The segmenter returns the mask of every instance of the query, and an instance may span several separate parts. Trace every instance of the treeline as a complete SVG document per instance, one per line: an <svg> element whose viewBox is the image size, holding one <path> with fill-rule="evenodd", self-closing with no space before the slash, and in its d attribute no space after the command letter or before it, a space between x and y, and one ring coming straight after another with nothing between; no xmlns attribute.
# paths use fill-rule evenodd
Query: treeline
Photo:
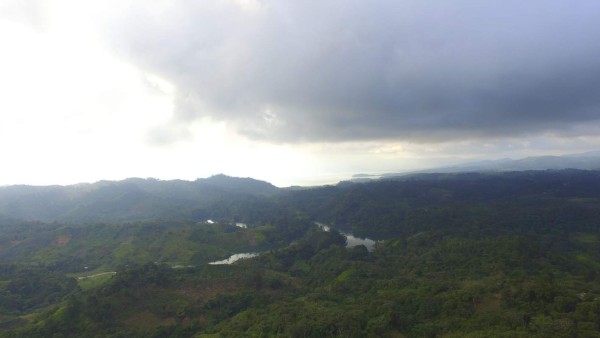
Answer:
<svg viewBox="0 0 600 338"><path fill-rule="evenodd" d="M32 268L36 257L45 257L34 272L20 272L24 265L12 265L0 279L0 289L8 298L20 277L53 274L53 278L14 291L22 293L21 303L5 298L14 315L38 309L26 325L3 332L5 337L63 337L67 336L158 337L222 336L227 337L441 337L600 337L600 173L591 171L562 171L480 174L423 175L396 180L354 183L241 198L209 209L196 208L196 218L220 221L214 224L185 220L150 221L119 224L69 225L32 223L28 231L9 222L5 229L17 229L3 233L0 228L1 256ZM116 274L107 284L81 291L70 286L75 281L60 275L67 270L60 262L84 263L98 254L98 263L118 269ZM361 236L383 239L372 253L362 246L348 249L341 233L318 230L316 220ZM228 266L205 265L208 257L225 256L250 249L264 251L259 257ZM169 257L186 257L195 267L174 268ZM25 248L47 245L49 250L27 256ZM234 226L235 221L249 224L248 230ZM33 289L48 290L43 296L31 293ZM48 239L35 233L52 233ZM82 251L82 242L91 247Z"/></svg>
<svg viewBox="0 0 600 338"><path fill-rule="evenodd" d="M0 312L4 315L14 315L23 314L35 308L51 305L63 300L64 297L78 289L76 279L64 276L63 274L40 267L32 267L2 264L0 267Z"/></svg>
<svg viewBox="0 0 600 338"><path fill-rule="evenodd" d="M237 252L253 252L282 247L299 238L309 228L313 226L312 222L305 217L284 215L280 217L272 217L268 223L247 228L238 227L231 223L216 223L185 221L154 221L113 224L92 224L68 225L57 223L50 224L15 221L0 227L0 258L3 262L41 266L54 271L79 273L98 270L111 271L126 266L151 262L167 263L173 265L198 265L225 258Z"/></svg>
<svg viewBox="0 0 600 338"><path fill-rule="evenodd" d="M388 337L400 336L413 337L600 337L600 277L594 273L599 262L600 242L590 234L579 234L567 240L567 244L548 251L543 239L516 234L484 239L465 238L433 231L381 243L374 252L368 252L365 247L345 248L340 234L312 229L299 241L287 248L274 251L232 266L208 266L184 269L175 269L151 264L120 271L109 284L74 296L64 305L41 316L28 326L7 332L10 337L48 337L66 335L120 337L186 337L205 334L226 337L363 337L367 336Z"/></svg>
<svg viewBox="0 0 600 338"><path fill-rule="evenodd" d="M303 190L281 195L279 201L283 208L294 208L311 218L316 219L340 229L349 229L356 235L373 238L382 239L405 236L426 230L448 230L452 232L499 234L503 232L524 231L534 234L539 232L556 231L598 230L598 223L593 221L600 215L600 171L560 170L480 174L476 173L460 174L428 174L364 183L347 183L334 186Z"/></svg>

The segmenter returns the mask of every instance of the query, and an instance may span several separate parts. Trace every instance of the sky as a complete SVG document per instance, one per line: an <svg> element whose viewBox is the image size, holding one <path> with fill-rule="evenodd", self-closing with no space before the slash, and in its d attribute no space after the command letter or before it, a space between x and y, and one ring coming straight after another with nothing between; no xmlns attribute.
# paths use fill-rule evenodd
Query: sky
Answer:
<svg viewBox="0 0 600 338"><path fill-rule="evenodd" d="M0 184L69 184L134 177L191 180L220 173L265 180L279 186L335 183L359 173L401 172L476 160L576 153L600 149L600 1L428 0L318 0L295 1L287 0L116 0L94 1L68 0L0 0Z"/></svg>

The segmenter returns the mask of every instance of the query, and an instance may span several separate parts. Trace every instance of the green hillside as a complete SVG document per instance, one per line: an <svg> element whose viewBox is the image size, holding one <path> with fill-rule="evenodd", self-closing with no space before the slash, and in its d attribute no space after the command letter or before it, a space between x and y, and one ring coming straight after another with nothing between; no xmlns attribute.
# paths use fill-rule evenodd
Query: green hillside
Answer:
<svg viewBox="0 0 600 338"><path fill-rule="evenodd" d="M251 252L262 251L282 245L280 230L272 225L266 225L249 228L243 228L228 224L200 222L196 223L188 222L149 221L145 222L114 224L69 225L32 223L21 223L6 225L0 229L0 256L2 262L32 266L44 266L58 271L75 273L111 271L131 265L151 263L183 266L198 265L225 258L237 252Z"/></svg>
<svg viewBox="0 0 600 338"><path fill-rule="evenodd" d="M207 178L194 181L142 179L134 178L121 181L101 181L96 183L65 186L12 186L0 187L0 216L12 218L50 222L58 221L72 223L143 221L157 219L179 220L184 219L193 219L206 220L200 217L211 217L210 212L217 205L223 207L232 202L250 201L277 194L280 190L269 183L248 178L239 178L217 175Z"/></svg>
<svg viewBox="0 0 600 338"><path fill-rule="evenodd" d="M345 250L339 234L314 231L307 234L303 240L287 248L230 266L210 266L182 269L151 265L120 271L106 285L74 295L61 305L40 313L26 327L5 333L12 337L90 336L123 337L186 337L195 336L252 337L267 336L314 337L334 336L341 337L385 336L394 337L592 337L599 336L600 294L597 277L588 261L598 262L598 243L584 244L591 253L583 260L567 245L580 246L582 238L564 239L567 244L549 254L542 240L515 235L500 238L476 240L427 233L383 243L371 254L363 246Z"/></svg>
<svg viewBox="0 0 600 338"><path fill-rule="evenodd" d="M133 222L49 223L0 218L0 333L7 337L439 337L600 337L600 172L565 170L490 174L436 174L361 183L342 183L335 186L280 191L275 194L255 194L194 208L198 219L151 219ZM363 246L347 248L343 233L322 230L314 222L325 223L335 229L380 240L372 252ZM257 252L261 255L229 265L210 265L206 263L244 252ZM248 228L234 225L243 221Z"/></svg>

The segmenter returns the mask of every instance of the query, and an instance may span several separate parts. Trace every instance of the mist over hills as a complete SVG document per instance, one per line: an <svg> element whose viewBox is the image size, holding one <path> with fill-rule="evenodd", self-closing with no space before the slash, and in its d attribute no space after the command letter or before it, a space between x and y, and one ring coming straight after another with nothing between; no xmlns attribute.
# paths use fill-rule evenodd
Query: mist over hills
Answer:
<svg viewBox="0 0 600 338"><path fill-rule="evenodd" d="M512 171L535 170L558 169L574 169L591 170L600 169L600 152L590 152L586 153L557 156L542 156L528 157L520 159L504 159L472 162L461 165L431 169L427 172L436 172L434 171L449 172L480 171Z"/></svg>
<svg viewBox="0 0 600 338"><path fill-rule="evenodd" d="M164 219L188 219L199 220L218 217L225 217L231 220L237 219L237 215L244 213L244 221L260 219L260 211L277 208L276 202L272 199L264 198L284 193L287 197L300 193L304 190L313 190L320 187L311 187L279 188L267 182L249 178L232 177L221 174L205 178L201 178L194 181L131 178L120 181L103 181L65 186L34 186L20 185L0 187L0 216L46 222L116 222ZM456 174L473 172L486 173L496 173L535 170L559 170L566 169L591 170L600 169L600 151L560 156L547 156L529 157L516 160L508 159L477 161L459 165L443 167L407 173L389 173L381 175L356 174L351 181L355 183L372 181L376 179L400 179L435 173ZM248 218L248 209L256 210L252 217ZM337 186L348 185L350 181L342 181ZM328 191L324 187L317 191Z"/></svg>
<svg viewBox="0 0 600 338"><path fill-rule="evenodd" d="M378 175L366 174L362 173L353 175L352 179L355 181L363 181L380 178L386 178L423 173L450 173L473 172L500 172L511 171L544 170L576 169L585 170L596 170L600 169L600 151L590 151L590 152L571 154L559 156L534 156L517 159L506 158L494 160L486 160L472 161L460 164L438 167L427 169L408 172L399 172L385 173Z"/></svg>
<svg viewBox="0 0 600 338"><path fill-rule="evenodd" d="M29 186L21 185L0 187L0 215L26 220L76 222L109 221L127 221L190 216L195 210L226 200L231 201L256 198L260 196L270 196L281 190L270 183L249 178L238 178L221 175L216 175L208 178L191 181L175 180L165 181L154 179L131 178L120 181L102 181L94 183L63 186Z"/></svg>

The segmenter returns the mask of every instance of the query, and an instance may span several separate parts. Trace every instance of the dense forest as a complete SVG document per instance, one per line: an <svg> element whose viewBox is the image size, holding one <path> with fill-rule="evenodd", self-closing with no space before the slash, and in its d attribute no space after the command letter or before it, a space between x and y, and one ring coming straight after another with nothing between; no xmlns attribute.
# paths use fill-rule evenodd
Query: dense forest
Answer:
<svg viewBox="0 0 600 338"><path fill-rule="evenodd" d="M0 187L0 336L11 337L383 337L600 337L600 172L576 170L489 173L422 174L362 182L342 182L333 186L279 189L265 182L219 176L194 182L135 179L67 187ZM346 245L348 233L377 240L375 247ZM259 253L256 257L229 264L210 264L236 253Z"/></svg>

